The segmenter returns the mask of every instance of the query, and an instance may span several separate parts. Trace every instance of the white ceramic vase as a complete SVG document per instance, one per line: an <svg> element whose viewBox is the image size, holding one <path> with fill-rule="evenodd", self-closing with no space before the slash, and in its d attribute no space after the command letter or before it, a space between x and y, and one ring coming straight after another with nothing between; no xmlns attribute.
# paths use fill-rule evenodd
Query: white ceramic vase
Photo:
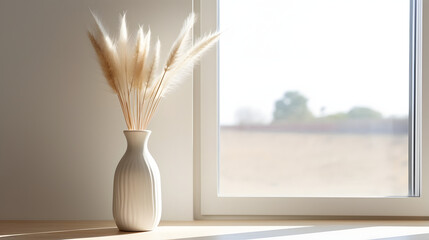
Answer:
<svg viewBox="0 0 429 240"><path fill-rule="evenodd" d="M127 149L116 169L114 179L113 206L113 214L116 225L122 231L149 231L154 229L159 223L161 216L161 186L160 173L157 164L149 152L147 145L151 131L125 130L124 133L127 140Z"/></svg>

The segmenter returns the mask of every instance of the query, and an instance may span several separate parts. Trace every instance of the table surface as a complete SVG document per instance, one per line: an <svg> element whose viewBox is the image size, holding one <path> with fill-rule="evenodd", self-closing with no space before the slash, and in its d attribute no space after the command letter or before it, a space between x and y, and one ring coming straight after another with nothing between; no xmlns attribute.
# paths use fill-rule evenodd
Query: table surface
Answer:
<svg viewBox="0 0 429 240"><path fill-rule="evenodd" d="M152 232L122 232L117 229L113 221L0 221L0 239L98 239L169 239L196 240L205 239L219 240L224 239L341 239L404 239L429 239L429 221L359 221L353 220L337 221L321 220L317 221L301 220L287 221L202 221L180 222L163 222Z"/></svg>

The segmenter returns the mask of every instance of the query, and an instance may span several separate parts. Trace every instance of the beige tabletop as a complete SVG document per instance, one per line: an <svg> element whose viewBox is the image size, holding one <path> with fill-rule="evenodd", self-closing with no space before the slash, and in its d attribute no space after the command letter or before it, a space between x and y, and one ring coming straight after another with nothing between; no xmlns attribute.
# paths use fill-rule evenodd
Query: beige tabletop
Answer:
<svg viewBox="0 0 429 240"><path fill-rule="evenodd" d="M189 240L206 239L319 239L408 239L429 239L429 221L356 221L352 220L338 221L316 221L300 220L292 221L203 221L181 222L162 222L156 230L149 232L122 232L117 229L113 221L0 221L0 240L11 239L106 239L183 239Z"/></svg>

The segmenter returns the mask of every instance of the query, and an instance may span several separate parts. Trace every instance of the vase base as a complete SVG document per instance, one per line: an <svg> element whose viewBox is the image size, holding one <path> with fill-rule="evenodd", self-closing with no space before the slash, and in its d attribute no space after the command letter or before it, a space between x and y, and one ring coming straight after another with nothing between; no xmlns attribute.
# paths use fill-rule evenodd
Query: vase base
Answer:
<svg viewBox="0 0 429 240"><path fill-rule="evenodd" d="M124 232L149 232L154 230L154 228L150 229L144 228L130 228L122 227L118 227L118 230Z"/></svg>

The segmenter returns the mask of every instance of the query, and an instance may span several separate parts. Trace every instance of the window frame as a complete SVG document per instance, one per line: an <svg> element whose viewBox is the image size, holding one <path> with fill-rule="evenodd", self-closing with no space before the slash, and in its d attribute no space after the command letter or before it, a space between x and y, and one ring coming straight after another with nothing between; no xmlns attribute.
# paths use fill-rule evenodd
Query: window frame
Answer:
<svg viewBox="0 0 429 240"><path fill-rule="evenodd" d="M328 218L333 217L372 217L379 216L422 217L429 216L429 198L428 194L429 190L429 164L424 166L422 155L422 137L429 134L423 134L422 123L426 118L429 122L429 116L423 118L422 109L422 17L423 9L421 0L411 0L411 21L410 42L410 101L415 102L410 111L410 129L414 129L414 133L409 139L410 148L415 150L409 152L414 161L409 161L410 197L222 197L218 196L218 135L218 53L217 49L211 51L202 59L201 63L194 71L194 208L195 218L203 219L216 217L220 218L241 217L269 218L276 217L287 218L316 217ZM201 32L205 32L218 28L218 0L194 0L194 10L200 18L193 32L197 37ZM428 148L429 141L425 141Z"/></svg>

